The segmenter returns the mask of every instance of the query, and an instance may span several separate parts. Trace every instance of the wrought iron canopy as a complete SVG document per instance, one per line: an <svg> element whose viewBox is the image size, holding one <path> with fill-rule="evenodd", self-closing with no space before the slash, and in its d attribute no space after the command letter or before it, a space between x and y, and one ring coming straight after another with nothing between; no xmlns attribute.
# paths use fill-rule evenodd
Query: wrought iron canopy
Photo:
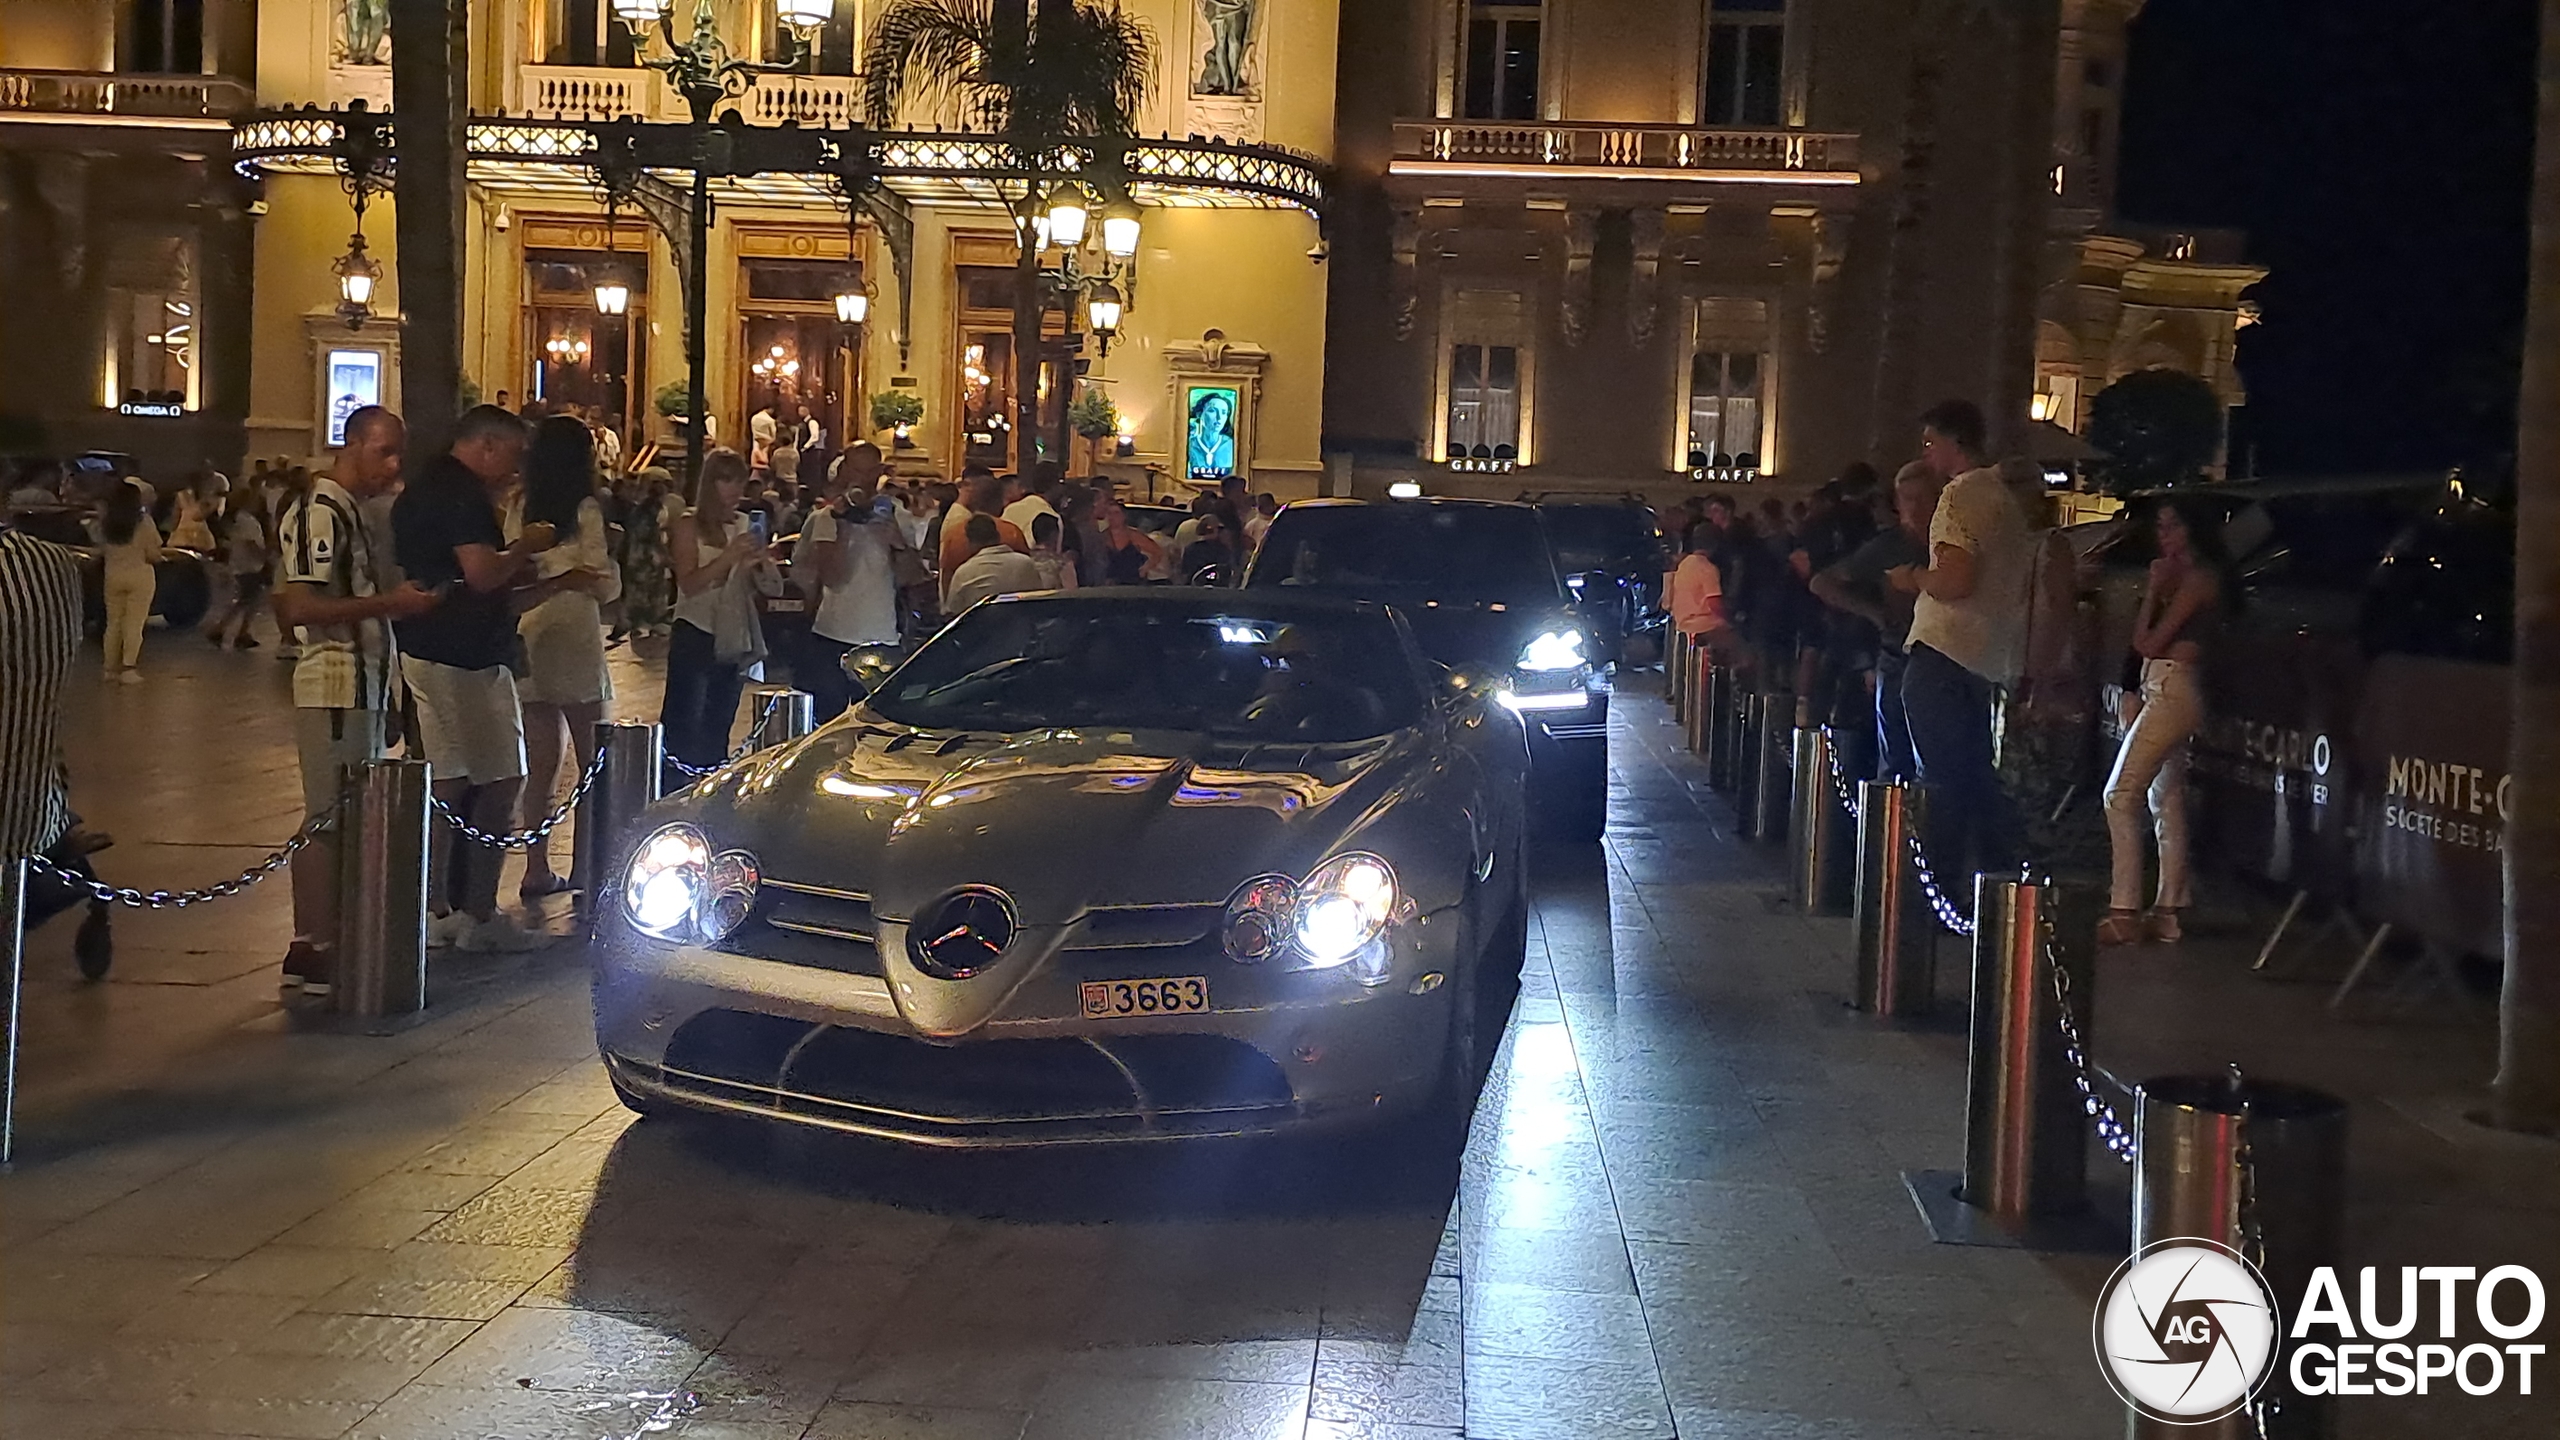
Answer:
<svg viewBox="0 0 2560 1440"><path fill-rule="evenodd" d="M718 123L707 127L633 120L499 118L473 117L465 126L470 179L501 190L594 195L599 167L621 161L663 178L707 171L724 203L828 204L845 181L882 183L915 202L1006 204L1027 177L999 140L983 134L942 131L883 131ZM1328 199L1327 168L1312 156L1280 147L1207 139L1157 138L1105 149L1088 142L1064 144L1047 160L1046 177L1118 169L1135 201L1154 206L1301 210L1320 216ZM262 111L234 124L233 165L244 175L335 172L352 117L344 110L309 108ZM371 117L396 162L397 118Z"/></svg>

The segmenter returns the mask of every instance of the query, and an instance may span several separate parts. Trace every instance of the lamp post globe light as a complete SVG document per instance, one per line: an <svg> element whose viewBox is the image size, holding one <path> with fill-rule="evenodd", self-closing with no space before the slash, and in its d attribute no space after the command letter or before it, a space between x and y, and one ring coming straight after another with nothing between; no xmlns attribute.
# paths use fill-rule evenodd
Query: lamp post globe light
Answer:
<svg viewBox="0 0 2560 1440"><path fill-rule="evenodd" d="M360 330L363 324L372 317L371 298L381 273L379 264L368 255L364 234L359 230L351 236L349 249L333 266L341 299L335 312L351 331Z"/></svg>
<svg viewBox="0 0 2560 1440"><path fill-rule="evenodd" d="M612 0L613 13L631 30L636 63L659 72L686 102L696 139L689 210L690 264L685 274L685 336L688 392L685 476L689 496L698 478L707 438L706 355L708 240L711 211L710 180L715 152L711 130L715 108L722 100L738 97L762 74L790 72L811 52L817 32L832 18L837 0L774 0L775 12L790 39L784 58L770 63L740 59L718 33L713 0L696 0L689 38L677 40L673 18L675 0ZM650 32L653 26L666 53L650 54Z"/></svg>

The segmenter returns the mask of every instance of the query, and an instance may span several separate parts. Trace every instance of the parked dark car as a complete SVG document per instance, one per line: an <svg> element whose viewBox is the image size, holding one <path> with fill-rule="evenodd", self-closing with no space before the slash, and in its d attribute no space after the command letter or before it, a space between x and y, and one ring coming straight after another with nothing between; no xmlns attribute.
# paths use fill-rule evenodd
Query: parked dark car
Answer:
<svg viewBox="0 0 2560 1440"><path fill-rule="evenodd" d="M1530 750L1530 806L1540 823L1563 837L1597 839L1606 812L1608 695L1591 640L1555 567L1552 544L1537 507L1523 503L1431 498L1379 502L1339 499L1300 501L1284 507L1274 519L1245 576L1245 589L1291 588L1385 602L1401 610L1428 655L1454 671L1460 682L1497 689L1504 705L1524 721Z"/></svg>
<svg viewBox="0 0 2560 1440"><path fill-rule="evenodd" d="M1550 499L1539 502L1560 572L1564 577L1576 611L1595 643L1595 658L1604 663L1643 664L1657 658L1669 616L1662 584L1670 564L1648 507L1633 500Z"/></svg>
<svg viewBox="0 0 2560 1440"><path fill-rule="evenodd" d="M28 534L75 549L82 556L82 576L87 626L94 633L104 629L103 557L87 529L88 510L77 507L63 506L29 510L16 515L15 522ZM155 594L152 613L162 617L172 629L195 625L210 607L212 558L197 551L164 546L161 560L155 568Z"/></svg>

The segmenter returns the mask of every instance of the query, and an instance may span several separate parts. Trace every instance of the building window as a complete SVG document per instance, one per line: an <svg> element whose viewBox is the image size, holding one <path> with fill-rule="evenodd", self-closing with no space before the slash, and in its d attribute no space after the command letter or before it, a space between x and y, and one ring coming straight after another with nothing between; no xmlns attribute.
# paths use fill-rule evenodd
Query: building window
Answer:
<svg viewBox="0 0 2560 1440"><path fill-rule="evenodd" d="M204 0L134 0L129 11L118 69L132 72L194 74L203 71L204 45Z"/></svg>
<svg viewBox="0 0 2560 1440"><path fill-rule="evenodd" d="M1691 356L1687 457L1690 467L1756 470L1760 467L1764 413L1761 384L1766 358L1754 352L1698 350Z"/></svg>
<svg viewBox="0 0 2560 1440"><path fill-rule="evenodd" d="M1539 119L1538 90L1541 50L1542 6L1471 0L1466 31L1463 114L1466 118L1525 121Z"/></svg>
<svg viewBox="0 0 2560 1440"><path fill-rule="evenodd" d="M1715 0L1708 29L1704 123L1711 126L1774 127L1781 123L1784 47L1787 0Z"/></svg>
<svg viewBox="0 0 2560 1440"><path fill-rule="evenodd" d="M544 0L540 12L542 24L541 64L567 66L629 68L635 63L629 29L614 16L610 0Z"/></svg>
<svg viewBox="0 0 2560 1440"><path fill-rule="evenodd" d="M108 247L105 348L101 402L109 410L124 405L200 409L203 339L200 330L201 307L193 236L117 236Z"/></svg>
<svg viewBox="0 0 2560 1440"><path fill-rule="evenodd" d="M1711 297L1696 301L1683 390L1681 457L1686 468L1758 472L1767 469L1772 389L1770 331L1765 302L1755 299Z"/></svg>
<svg viewBox="0 0 2560 1440"><path fill-rule="evenodd" d="M1521 430L1521 355L1517 346L1463 343L1452 346L1449 355L1448 422L1445 459L1517 459Z"/></svg>

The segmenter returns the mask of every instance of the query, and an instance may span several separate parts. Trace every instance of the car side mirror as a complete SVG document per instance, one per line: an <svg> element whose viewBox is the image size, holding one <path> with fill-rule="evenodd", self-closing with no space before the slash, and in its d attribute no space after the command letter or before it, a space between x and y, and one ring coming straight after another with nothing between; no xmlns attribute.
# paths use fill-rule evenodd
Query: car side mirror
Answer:
<svg viewBox="0 0 2560 1440"><path fill-rule="evenodd" d="M877 690L897 665L899 659L890 651L881 647L857 647L846 652L840 662L841 669L849 683L852 700L860 701Z"/></svg>
<svg viewBox="0 0 2560 1440"><path fill-rule="evenodd" d="M1230 566L1222 564L1209 564L1191 573L1186 583L1196 586L1225 588L1233 585L1233 572Z"/></svg>
<svg viewBox="0 0 2560 1440"><path fill-rule="evenodd" d="M1617 582L1615 576L1607 570L1594 569L1575 574L1568 579L1569 588L1576 599L1586 599L1595 597L1615 588Z"/></svg>

